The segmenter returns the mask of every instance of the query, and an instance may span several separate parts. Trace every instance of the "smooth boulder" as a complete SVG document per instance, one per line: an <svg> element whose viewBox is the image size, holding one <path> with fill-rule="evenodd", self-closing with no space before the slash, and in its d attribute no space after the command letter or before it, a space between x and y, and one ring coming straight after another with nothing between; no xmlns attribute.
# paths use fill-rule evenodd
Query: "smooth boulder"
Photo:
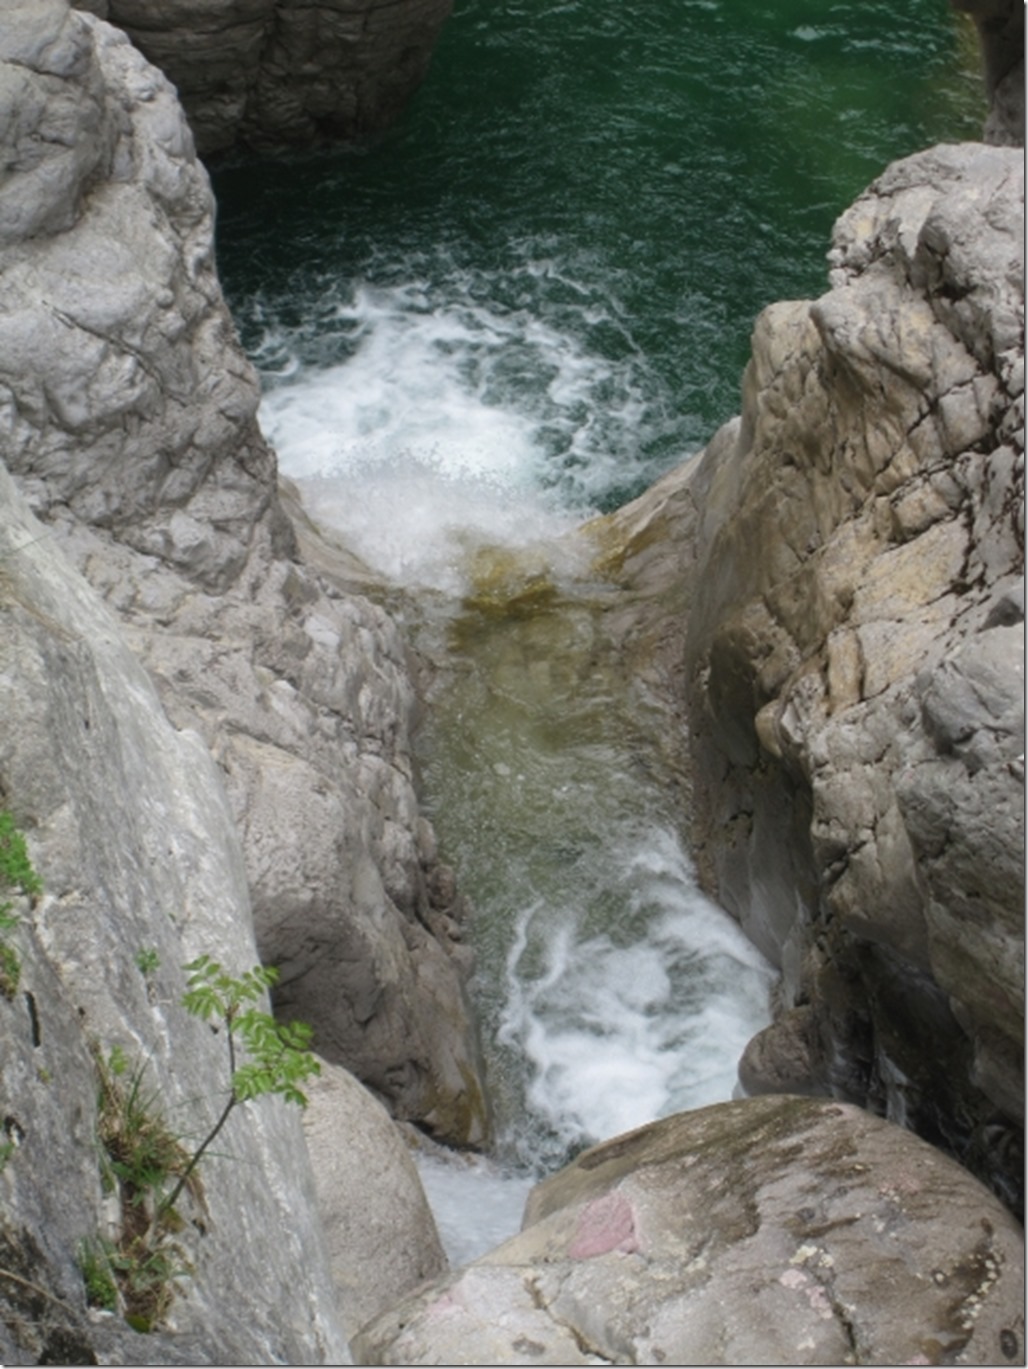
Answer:
<svg viewBox="0 0 1028 1369"><path fill-rule="evenodd" d="M722 1104L666 1119L593 1148L531 1192L521 1233L482 1259L422 1292L367 1327L353 1342L356 1358L368 1364L998 1364L1023 1362L1023 1242L1020 1228L998 1201L964 1170L911 1134L852 1106L791 1096Z"/></svg>

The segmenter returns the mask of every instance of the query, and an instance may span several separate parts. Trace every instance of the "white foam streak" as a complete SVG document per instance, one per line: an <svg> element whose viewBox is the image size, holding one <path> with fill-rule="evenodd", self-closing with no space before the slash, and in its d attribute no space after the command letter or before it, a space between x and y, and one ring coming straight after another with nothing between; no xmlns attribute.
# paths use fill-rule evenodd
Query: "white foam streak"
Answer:
<svg viewBox="0 0 1028 1369"><path fill-rule="evenodd" d="M610 851L611 868L601 876L621 893L627 912L623 927L591 936L582 932L583 914L534 905L520 914L506 964L506 998L498 1034L501 1042L523 1054L531 1069L526 1101L554 1139L552 1155L626 1131L671 1112L731 1098L737 1082L737 1062L748 1038L767 1023L771 971L738 928L698 891L688 859L672 832L657 830L646 845Z"/></svg>
<svg viewBox="0 0 1028 1369"><path fill-rule="evenodd" d="M418 1154L416 1159L420 1176L434 1214L444 1249L453 1266L459 1266L491 1250L518 1230L527 1194L535 1181L533 1176L511 1174L481 1156Z"/></svg>

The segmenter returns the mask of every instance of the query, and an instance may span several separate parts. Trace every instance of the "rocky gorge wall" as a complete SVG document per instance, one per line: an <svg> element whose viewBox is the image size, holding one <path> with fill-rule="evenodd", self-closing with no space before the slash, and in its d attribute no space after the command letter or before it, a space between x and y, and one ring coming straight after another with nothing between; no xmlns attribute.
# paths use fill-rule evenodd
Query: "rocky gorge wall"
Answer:
<svg viewBox="0 0 1028 1369"><path fill-rule="evenodd" d="M3 1362L347 1362L346 1332L382 1316L357 1344L369 1362L434 1362L442 1336L470 1322L481 1363L644 1361L656 1350L730 1361L774 1325L779 1360L1013 1362L1023 1350L1023 1287L1017 1226L976 1182L897 1127L823 1101L759 1099L715 1109L595 1154L535 1200L522 1243L421 1295L405 1343L388 1306L444 1262L392 1122L340 1064L355 1070L396 1113L459 1145L484 1141L489 1124L463 992L462 901L417 805L408 750L413 694L396 626L357 592L361 571L275 489L275 462L256 426L257 384L237 345L213 269L210 192L172 88L115 29L56 0L33 0L5 11L0 82L7 172L0 201L0 449L16 483L0 474L0 802L25 829L44 892L17 902L21 983L0 1005L0 1301ZM1000 1184L1016 1174L1019 864L1018 580L1022 572L1023 192L1018 153L976 146L937 150L893 167L839 224L830 292L820 302L776 306L759 321L741 421L598 534L625 589L608 625L687 742L698 854L707 880L784 970L777 1022L743 1062L749 1088L850 1097L942 1141ZM224 1088L223 1042L182 1010L183 963L206 952L239 973L260 958L284 969L278 1011L312 1021L327 1063L306 1118L267 1098L235 1114L199 1197L184 1201L176 1294L163 1328L146 1337L86 1304L81 1249L125 1220L98 1158L98 1052L124 1051L183 1134L201 1135ZM862 1276L904 1237L918 1261L898 1294ZM717 1320L726 1279L751 1317ZM665 1298L672 1266L685 1282Z"/></svg>
<svg viewBox="0 0 1028 1369"><path fill-rule="evenodd" d="M416 1176L382 1107L340 1065L358 1071L393 1111L456 1145L482 1143L490 1125L463 988L462 902L415 798L408 742L414 699L403 643L387 615L344 587L357 573L351 560L301 528L319 570L304 560L276 487L275 460L256 426L257 382L240 350L215 277L211 191L173 88L116 29L57 0L8 5L0 31L0 127L5 175L0 203L0 498L3 724L0 734L0 805L25 833L43 894L17 900L9 943L21 960L20 983L0 1000L0 1107L4 1120L0 1273L3 1362L348 1362L344 1329L445 1262ZM180 1202L186 1224L173 1243L175 1297L145 1342L120 1321L87 1306L82 1254L123 1230L131 1207L112 1196L99 1141L103 1063L116 1051L149 1103L181 1137L202 1136L227 1089L223 1042L181 1009L185 963L207 953L237 975L260 960L281 968L276 1012L313 1023L326 1079L312 1090L307 1145L298 1114L271 1098L234 1113L219 1154L203 1164L203 1197ZM380 1236L386 1222L407 1253L399 1262Z"/></svg>
<svg viewBox="0 0 1028 1369"><path fill-rule="evenodd" d="M932 149L891 166L839 221L831 250L831 290L818 301L772 305L756 323L740 418L718 433L704 454L596 531L628 587L660 611L611 623L630 655L642 656L686 732L693 847L705 882L783 972L774 1024L747 1048L740 1074L748 1090L826 1094L861 1103L950 1148L1018 1208L1023 1105L1023 155L1019 149L970 144Z"/></svg>
<svg viewBox="0 0 1028 1369"><path fill-rule="evenodd" d="M452 8L452 0L325 0L314 3L286 3L276 0L77 0L79 7L91 11L124 31L143 54L175 84L200 152L205 157L239 149L267 153L329 141L352 141L381 133L393 123L425 75L441 27Z"/></svg>
<svg viewBox="0 0 1028 1369"><path fill-rule="evenodd" d="M312 1021L325 1057L355 1068L402 1115L459 1144L481 1140L488 1128L460 980L468 965L459 927L461 905L450 872L438 866L432 830L417 812L408 745L413 696L400 637L383 612L304 565L276 488L274 459L256 425L257 382L240 350L215 277L210 189L171 87L116 30L50 1L23 7L7 28L7 90L21 117L6 123L15 168L3 200L4 310L0 325L0 379L5 461L53 537L118 613L127 639L155 680L173 723L197 730L219 762L242 839L261 954L282 968L279 1010Z"/></svg>

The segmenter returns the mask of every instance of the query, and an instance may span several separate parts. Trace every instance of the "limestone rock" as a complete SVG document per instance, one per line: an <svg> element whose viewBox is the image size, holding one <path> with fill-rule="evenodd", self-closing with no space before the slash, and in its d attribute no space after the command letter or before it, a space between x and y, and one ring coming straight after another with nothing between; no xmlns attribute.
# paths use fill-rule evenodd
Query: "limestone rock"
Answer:
<svg viewBox="0 0 1028 1369"><path fill-rule="evenodd" d="M458 1273L436 1283L369 1325L353 1342L361 1362L377 1364L884 1364L996 1364L1023 1359L1023 1242L1020 1227L976 1179L913 1135L850 1106L781 1096L720 1105L675 1116L591 1149L530 1193L522 1233Z"/></svg>
<svg viewBox="0 0 1028 1369"><path fill-rule="evenodd" d="M0 1001L0 1104L9 1151L0 1176L0 1284L6 1363L348 1363L298 1111L271 1097L237 1107L201 1172L204 1196L179 1204L185 1222L174 1238L178 1279L165 1330L140 1338L121 1320L88 1312L79 1261L85 1244L112 1238L126 1217L106 1195L97 1136L98 1076L93 1056L119 1048L138 1080L143 1109L195 1145L210 1130L224 1103L227 1075L224 1041L180 1006L186 962L206 953L237 974L257 961L242 855L219 773L197 733L172 728L147 677L121 638L115 621L26 508L7 474L0 467L0 795L25 832L45 892L32 906L19 900L20 923L5 936L23 961L17 993Z"/></svg>
<svg viewBox="0 0 1028 1369"><path fill-rule="evenodd" d="M359 1327L390 1307L421 1283L445 1273L448 1263L413 1160L399 1129L379 1103L346 1070L325 1064L321 1075L307 1090L309 1101L303 1121L314 1172L319 1212L326 1234L333 1277L351 1326Z"/></svg>
<svg viewBox="0 0 1028 1369"><path fill-rule="evenodd" d="M274 484L275 461L256 427L257 383L239 353L215 272L210 188L171 86L115 29L73 12L57 0L33 0L5 11L0 87L19 117L4 120L3 308L0 314L0 394L4 458L42 512L54 505L66 507L76 518L110 530L141 553L162 558L212 590L231 584L245 560L256 526L268 513Z"/></svg>
<svg viewBox="0 0 1028 1369"><path fill-rule="evenodd" d="M977 28L982 53L985 88L991 106L985 128L985 141L999 145L1023 146L1025 129L1024 5L1017 0L952 0L954 7L970 14Z"/></svg>
<svg viewBox="0 0 1028 1369"><path fill-rule="evenodd" d="M625 539L617 572L638 602L629 640L664 637L670 710L688 719L695 848L702 877L783 972L779 1022L746 1054L746 1087L826 1092L878 1109L948 1146L1018 1205L1023 1084L1023 157L1011 149L972 144L932 149L891 166L838 222L831 255L831 290L818 301L775 304L756 321L741 422L723 430L704 454L605 526L607 544ZM678 537L659 574L652 566L655 526Z"/></svg>
<svg viewBox="0 0 1028 1369"><path fill-rule="evenodd" d="M395 120L425 75L440 29L452 7L452 0L321 0L314 4L265 0L82 0L82 4L126 31L136 46L175 83L203 156L237 147L265 152L327 140L352 140L383 131Z"/></svg>
<svg viewBox="0 0 1028 1369"><path fill-rule="evenodd" d="M470 958L461 940L462 899L438 874L434 836L418 810L409 751L414 698L402 641L386 613L344 588L352 566L326 547L316 572L297 558L297 538L278 498L274 457L256 428L257 380L238 345L214 271L211 192L171 86L116 30L55 0L34 0L5 16L0 74L20 113L0 127L10 146L0 297L0 452L54 537L115 609L176 726L196 730L220 763L241 835L261 956L282 969L279 1011L311 1021L325 1057L352 1069L401 1115L458 1144L479 1144L489 1132L475 1043L462 989ZM79 143L52 131L85 128Z"/></svg>

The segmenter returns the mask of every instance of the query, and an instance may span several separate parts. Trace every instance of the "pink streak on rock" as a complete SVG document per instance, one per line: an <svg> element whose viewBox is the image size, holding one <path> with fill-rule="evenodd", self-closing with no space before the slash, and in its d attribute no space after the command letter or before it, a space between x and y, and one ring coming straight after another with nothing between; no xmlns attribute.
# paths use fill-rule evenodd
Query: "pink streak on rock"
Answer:
<svg viewBox="0 0 1028 1369"><path fill-rule="evenodd" d="M574 1238L568 1249L569 1258L585 1259L615 1251L623 1253L635 1253L641 1249L635 1226L634 1211L629 1201L619 1193L608 1193L586 1205L579 1216Z"/></svg>

